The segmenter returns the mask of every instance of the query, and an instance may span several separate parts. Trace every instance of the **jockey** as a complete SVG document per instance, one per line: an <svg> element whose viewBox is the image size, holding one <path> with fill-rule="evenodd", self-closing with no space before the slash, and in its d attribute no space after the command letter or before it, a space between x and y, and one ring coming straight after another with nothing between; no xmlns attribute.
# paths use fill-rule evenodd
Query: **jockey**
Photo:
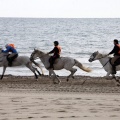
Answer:
<svg viewBox="0 0 120 120"><path fill-rule="evenodd" d="M114 39L113 43L114 41L114 46L113 50L107 55L114 54L114 56L111 61L112 67L113 69L112 74L116 74L116 64L115 63L118 58L120 58L120 44L119 44L117 39Z"/></svg>
<svg viewBox="0 0 120 120"><path fill-rule="evenodd" d="M60 45L59 47L59 42L58 41L54 41L54 46L53 50L47 53L47 54L51 54L54 53L53 56L51 56L49 60L50 64L50 67L47 69L53 68L53 65L56 59L60 57L61 49Z"/></svg>
<svg viewBox="0 0 120 120"><path fill-rule="evenodd" d="M7 58L8 62L9 61L8 65L11 66L12 66L12 61L16 58L18 57L18 53L16 49L15 48L14 44L7 44L5 45L6 49L7 50L2 50L3 53L9 53L8 57Z"/></svg>

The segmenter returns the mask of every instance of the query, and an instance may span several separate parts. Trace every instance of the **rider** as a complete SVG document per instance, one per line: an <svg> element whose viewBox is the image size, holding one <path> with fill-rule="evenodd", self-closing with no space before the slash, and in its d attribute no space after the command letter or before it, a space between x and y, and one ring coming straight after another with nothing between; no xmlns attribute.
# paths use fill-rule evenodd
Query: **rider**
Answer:
<svg viewBox="0 0 120 120"><path fill-rule="evenodd" d="M12 61L16 58L18 57L18 53L16 49L15 48L14 44L7 44L5 45L6 49L7 50L2 50L3 53L9 53L8 57L7 58L8 62L9 61L8 65L11 66L12 66Z"/></svg>
<svg viewBox="0 0 120 120"><path fill-rule="evenodd" d="M111 61L113 72L112 70L112 74L116 74L116 64L115 63L118 58L120 58L120 44L119 44L117 39L114 39L113 44L114 42L114 46L113 50L107 55L114 54L114 56Z"/></svg>
<svg viewBox="0 0 120 120"><path fill-rule="evenodd" d="M53 67L53 65L56 59L60 57L61 49L60 45L59 47L59 42L58 41L54 41L54 47L52 51L51 51L47 53L50 54L54 53L53 56L51 56L49 60L50 64L50 67L48 69L54 68Z"/></svg>

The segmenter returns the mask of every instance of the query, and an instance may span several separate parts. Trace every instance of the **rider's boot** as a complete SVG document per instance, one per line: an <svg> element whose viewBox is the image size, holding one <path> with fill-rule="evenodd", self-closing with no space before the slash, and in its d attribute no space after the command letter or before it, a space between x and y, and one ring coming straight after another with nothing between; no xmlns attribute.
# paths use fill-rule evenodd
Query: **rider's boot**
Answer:
<svg viewBox="0 0 120 120"><path fill-rule="evenodd" d="M8 58L8 66L10 66L11 68L12 64L12 59L10 58Z"/></svg>
<svg viewBox="0 0 120 120"><path fill-rule="evenodd" d="M116 67L114 63L112 66L112 74L116 74Z"/></svg>
<svg viewBox="0 0 120 120"><path fill-rule="evenodd" d="M12 64L12 60L11 59L8 63L8 67L9 65L11 68Z"/></svg>
<svg viewBox="0 0 120 120"><path fill-rule="evenodd" d="M9 66L11 67L12 66L12 62L9 62L8 65Z"/></svg>
<svg viewBox="0 0 120 120"><path fill-rule="evenodd" d="M54 62L52 56L49 60L50 66L49 65L48 69L53 69L53 66Z"/></svg>

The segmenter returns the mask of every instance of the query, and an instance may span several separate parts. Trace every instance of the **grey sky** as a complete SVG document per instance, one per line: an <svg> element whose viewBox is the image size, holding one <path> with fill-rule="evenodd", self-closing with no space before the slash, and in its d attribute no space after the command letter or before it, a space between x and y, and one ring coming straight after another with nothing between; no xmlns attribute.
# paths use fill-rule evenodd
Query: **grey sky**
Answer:
<svg viewBox="0 0 120 120"><path fill-rule="evenodd" d="M27 17L52 18L50 17L55 18L57 17L62 18L99 18L119 18L120 16L120 0L0 0L0 17Z"/></svg>

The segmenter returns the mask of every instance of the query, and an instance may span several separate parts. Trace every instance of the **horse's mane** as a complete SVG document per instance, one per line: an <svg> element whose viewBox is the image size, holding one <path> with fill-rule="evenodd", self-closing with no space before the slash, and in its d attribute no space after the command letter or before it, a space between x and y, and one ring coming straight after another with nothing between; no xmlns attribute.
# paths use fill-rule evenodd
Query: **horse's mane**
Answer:
<svg viewBox="0 0 120 120"><path fill-rule="evenodd" d="M35 49L38 53L46 54L48 54L38 49Z"/></svg>
<svg viewBox="0 0 120 120"><path fill-rule="evenodd" d="M102 57L106 56L108 54L104 54L100 53L98 54L102 55ZM113 56L111 56L107 56L110 60L112 57Z"/></svg>

